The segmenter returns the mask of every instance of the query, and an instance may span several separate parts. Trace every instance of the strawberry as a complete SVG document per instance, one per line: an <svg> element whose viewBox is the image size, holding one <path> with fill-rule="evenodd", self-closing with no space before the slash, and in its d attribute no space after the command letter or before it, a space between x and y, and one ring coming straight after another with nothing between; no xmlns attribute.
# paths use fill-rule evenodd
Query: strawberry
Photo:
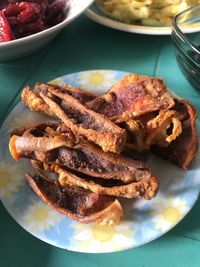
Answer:
<svg viewBox="0 0 200 267"><path fill-rule="evenodd" d="M8 22L3 12L1 10L0 13L0 43L9 41L13 40L13 34L10 27Z"/></svg>
<svg viewBox="0 0 200 267"><path fill-rule="evenodd" d="M16 6L20 8L21 11L19 15L18 16L18 20L22 23L27 23L31 21L40 14L41 9L40 5L33 3L23 2L21 2L16 4Z"/></svg>

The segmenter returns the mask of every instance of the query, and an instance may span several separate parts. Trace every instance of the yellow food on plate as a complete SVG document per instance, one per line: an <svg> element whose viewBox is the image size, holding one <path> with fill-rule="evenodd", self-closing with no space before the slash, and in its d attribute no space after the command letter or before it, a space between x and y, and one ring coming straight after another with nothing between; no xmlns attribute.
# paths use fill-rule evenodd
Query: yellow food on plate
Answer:
<svg viewBox="0 0 200 267"><path fill-rule="evenodd" d="M179 13L195 4L200 4L200 0L96 0L97 5L100 9L103 12L107 15L113 18L124 22L129 23L139 22L144 25L159 26L167 26L171 25L172 18Z"/></svg>

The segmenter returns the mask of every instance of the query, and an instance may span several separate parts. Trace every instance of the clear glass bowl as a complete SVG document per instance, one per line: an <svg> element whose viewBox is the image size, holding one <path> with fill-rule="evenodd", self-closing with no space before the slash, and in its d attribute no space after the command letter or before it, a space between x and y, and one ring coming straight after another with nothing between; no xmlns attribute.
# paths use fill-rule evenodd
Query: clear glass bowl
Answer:
<svg viewBox="0 0 200 267"><path fill-rule="evenodd" d="M196 5L184 11L179 14L173 19L172 26L172 39L176 49L176 56L178 64L182 72L189 82L196 88L200 91L200 5Z"/></svg>

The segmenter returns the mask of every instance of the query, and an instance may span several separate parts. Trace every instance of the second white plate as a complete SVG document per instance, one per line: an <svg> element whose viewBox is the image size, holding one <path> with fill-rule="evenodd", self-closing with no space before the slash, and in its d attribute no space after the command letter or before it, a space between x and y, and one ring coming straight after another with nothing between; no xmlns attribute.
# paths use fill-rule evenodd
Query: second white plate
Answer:
<svg viewBox="0 0 200 267"><path fill-rule="evenodd" d="M123 22L118 21L107 16L102 12L99 9L96 4L97 3L93 3L90 7L90 8L86 10L85 15L89 18L96 22L108 27L128 32L150 35L170 35L172 30L172 27L166 27L158 26L156 27L152 26L138 25L134 24L130 24ZM200 31L200 24L192 24L188 25L183 25L182 29L184 33L189 33L196 32Z"/></svg>

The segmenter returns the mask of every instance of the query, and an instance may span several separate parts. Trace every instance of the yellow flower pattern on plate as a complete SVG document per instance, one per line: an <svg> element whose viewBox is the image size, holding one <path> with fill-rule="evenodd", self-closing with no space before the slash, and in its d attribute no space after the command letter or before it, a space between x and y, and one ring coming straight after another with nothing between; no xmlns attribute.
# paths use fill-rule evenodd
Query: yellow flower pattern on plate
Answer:
<svg viewBox="0 0 200 267"><path fill-rule="evenodd" d="M156 214L154 214L153 221L155 224L155 228L160 230L164 232L165 231L170 228L180 220L183 216L185 214L191 209L187 206L187 202L177 197L176 198L168 197L166 199L162 198L157 201L155 201L155 206Z"/></svg>
<svg viewBox="0 0 200 267"><path fill-rule="evenodd" d="M114 73L109 72L105 71L91 71L89 72L83 72L78 75L78 80L81 85L82 88L89 89L97 89L95 90L101 89L103 88L107 90L109 89L111 84L115 83L115 77Z"/></svg>
<svg viewBox="0 0 200 267"><path fill-rule="evenodd" d="M134 232L130 228L132 224L126 223L122 223L119 225L112 226L108 225L100 225L96 224L88 225L74 223L71 226L75 231L72 237L71 236L71 241L74 242L79 251L87 251L104 252L108 252L122 249L124 246L129 247L133 246L134 242Z"/></svg>
<svg viewBox="0 0 200 267"><path fill-rule="evenodd" d="M13 193L18 191L19 188L23 181L22 179L23 175L23 171L19 168L19 165L15 164L14 164L11 162L5 161L1 161L0 164L0 198L5 198L11 197Z"/></svg>
<svg viewBox="0 0 200 267"><path fill-rule="evenodd" d="M37 232L41 232L46 230L50 230L48 229L53 226L60 220L61 216L46 204L41 201L35 201L31 203L25 211L24 215L22 219L23 224L27 226L29 230L30 230L36 233Z"/></svg>
<svg viewBox="0 0 200 267"><path fill-rule="evenodd" d="M62 78L58 78L49 82L48 83L52 85L65 85L65 83L64 78L60 77Z"/></svg>

